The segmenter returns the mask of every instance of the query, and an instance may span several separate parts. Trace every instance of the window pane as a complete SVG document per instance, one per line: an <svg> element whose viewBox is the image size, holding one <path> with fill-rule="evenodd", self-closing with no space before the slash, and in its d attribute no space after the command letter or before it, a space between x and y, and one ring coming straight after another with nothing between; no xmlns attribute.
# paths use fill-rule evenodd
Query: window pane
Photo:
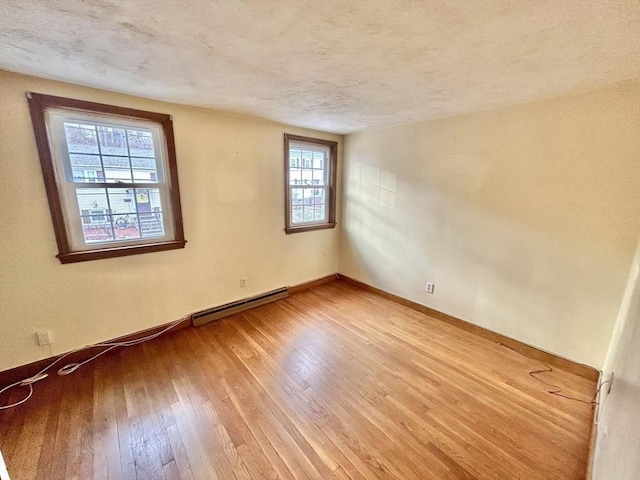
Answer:
<svg viewBox="0 0 640 480"><path fill-rule="evenodd" d="M301 165L301 150L297 149L290 149L290 167L295 168L299 168Z"/></svg>
<svg viewBox="0 0 640 480"><path fill-rule="evenodd" d="M135 197L137 209L137 213L152 213L150 194L149 189L141 189L137 188L135 191Z"/></svg>
<svg viewBox="0 0 640 480"><path fill-rule="evenodd" d="M83 235L86 244L111 241L115 239L114 238L110 215L103 215L103 220L94 220L95 216L81 216Z"/></svg>
<svg viewBox="0 0 640 480"><path fill-rule="evenodd" d="M302 167L306 169L312 168L312 163L313 165L312 159L313 155L311 151L306 150L302 150Z"/></svg>
<svg viewBox="0 0 640 480"><path fill-rule="evenodd" d="M324 166L325 152L319 151L314 151L313 154L313 168L318 169L324 169Z"/></svg>
<svg viewBox="0 0 640 480"><path fill-rule="evenodd" d="M131 161L134 177L134 182L145 182L143 183L157 182L157 178L158 178L155 158L137 158L133 157Z"/></svg>
<svg viewBox="0 0 640 480"><path fill-rule="evenodd" d="M131 162L133 169L148 170L156 170L156 163L155 158L150 158L132 157Z"/></svg>
<svg viewBox="0 0 640 480"><path fill-rule="evenodd" d="M71 166L75 168L77 167L80 168L88 167L92 169L100 169L101 167L100 159L99 155L79 154L71 154L69 155Z"/></svg>
<svg viewBox="0 0 640 480"><path fill-rule="evenodd" d="M153 138L151 132L147 131L127 129L130 156L143 157L155 157Z"/></svg>
<svg viewBox="0 0 640 480"><path fill-rule="evenodd" d="M134 193L133 189L121 188L109 188L108 191L110 206L113 214L127 214L129 213L136 214L136 203L134 197Z"/></svg>
<svg viewBox="0 0 640 480"><path fill-rule="evenodd" d="M312 179L313 171L309 169L303 169L301 172L302 176L302 180L301 183L305 185L311 185L312 183Z"/></svg>
<svg viewBox="0 0 640 480"><path fill-rule="evenodd" d="M311 206L304 206L303 219L305 221L309 221L313 220L313 207Z"/></svg>
<svg viewBox="0 0 640 480"><path fill-rule="evenodd" d="M301 188L292 188L291 199L293 205L302 204L303 202L303 189Z"/></svg>
<svg viewBox="0 0 640 480"><path fill-rule="evenodd" d="M126 182L132 182L131 173L131 169L117 168L109 168L105 167L105 181L109 183Z"/></svg>
<svg viewBox="0 0 640 480"><path fill-rule="evenodd" d="M81 216L98 211L104 213L108 213L108 205L106 192L104 188L78 188L76 191L76 197Z"/></svg>
<svg viewBox="0 0 640 480"><path fill-rule="evenodd" d="M113 168L126 169L130 169L130 161L128 157L115 156L103 155L102 159L105 167Z"/></svg>
<svg viewBox="0 0 640 480"><path fill-rule="evenodd" d="M324 185L326 184L325 177L325 171L323 170L313 170L313 183L316 184Z"/></svg>
<svg viewBox="0 0 640 480"><path fill-rule="evenodd" d="M153 171L134 170L134 183L157 183L157 173Z"/></svg>
<svg viewBox="0 0 640 480"><path fill-rule="evenodd" d="M290 169L290 184L293 185L297 185L302 183L302 174L300 169Z"/></svg>
<svg viewBox="0 0 640 480"><path fill-rule="evenodd" d="M75 183L96 182L101 181L101 178L103 178L102 172L101 170L95 171L97 170L89 170L73 169L73 180Z"/></svg>
<svg viewBox="0 0 640 480"><path fill-rule="evenodd" d="M77 188L76 193L84 240L86 244L150 237L161 237L165 235L162 214L162 207L159 189L106 188ZM124 181L131 182L131 171L128 157L104 156L106 176L100 170L96 171L96 166L82 166L82 163L99 163L99 156L83 154L72 157L77 167L73 169L74 180L86 182L105 181L111 182ZM155 159L138 158L139 165L155 165ZM150 181L150 174L146 180Z"/></svg>
<svg viewBox="0 0 640 480"><path fill-rule="evenodd" d="M292 208L292 212L291 219L292 223L298 223L302 221L303 221L303 207L301 206L293 206Z"/></svg>
<svg viewBox="0 0 640 480"><path fill-rule="evenodd" d="M153 189L148 189L151 206L151 211L154 212L163 210L161 200L160 193L160 189L156 188L151 188Z"/></svg>
<svg viewBox="0 0 640 480"><path fill-rule="evenodd" d="M124 182L132 182L129 160L127 157L104 156L102 157L105 169L105 181L110 183L119 181Z"/></svg>
<svg viewBox="0 0 640 480"><path fill-rule="evenodd" d="M102 155L118 155L127 156L128 154L126 140L126 133L124 129L104 126L97 126L99 141Z"/></svg>
<svg viewBox="0 0 640 480"><path fill-rule="evenodd" d="M82 126L87 128L81 128L81 126L82 125L66 123L65 121L65 134L69 153L99 153L96 132L94 126Z"/></svg>
<svg viewBox="0 0 640 480"><path fill-rule="evenodd" d="M316 204L313 209L314 213L314 220L324 220L325 218L325 205L321 204Z"/></svg>
<svg viewBox="0 0 640 480"><path fill-rule="evenodd" d="M311 204L313 199L313 189L311 188L305 188L304 191L304 204L307 205Z"/></svg>
<svg viewBox="0 0 640 480"><path fill-rule="evenodd" d="M317 188L319 189L314 189L314 203L318 204L322 204L326 203L325 196L325 189L321 188Z"/></svg>
<svg viewBox="0 0 640 480"><path fill-rule="evenodd" d="M113 223L115 240L119 241L122 240L140 238L140 232L138 226L137 214L132 214L130 215L113 215Z"/></svg>
<svg viewBox="0 0 640 480"><path fill-rule="evenodd" d="M164 236L164 228L162 220L162 213L146 213L139 215L139 223L142 237L159 237Z"/></svg>
<svg viewBox="0 0 640 480"><path fill-rule="evenodd" d="M106 192L104 188L78 188L76 191L76 196L81 216L81 221L84 241L87 243L93 243L113 240L113 234L110 219Z"/></svg>

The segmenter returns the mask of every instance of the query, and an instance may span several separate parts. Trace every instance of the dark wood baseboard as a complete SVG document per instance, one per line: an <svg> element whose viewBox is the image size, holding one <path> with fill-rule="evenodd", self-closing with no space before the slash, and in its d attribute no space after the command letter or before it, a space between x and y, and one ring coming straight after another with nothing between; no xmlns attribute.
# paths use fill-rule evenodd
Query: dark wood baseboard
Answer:
<svg viewBox="0 0 640 480"><path fill-rule="evenodd" d="M288 287L288 293L292 294L325 284L339 279L363 289L381 296L435 318L498 343L502 343L521 353L592 380L597 381L600 373L592 367L569 360L552 353L541 350L505 336L472 324L468 322L364 283L341 274L333 274L315 280ZM0 388L15 382L32 376L54 361L62 354L20 366L0 371ZM105 343L123 342L134 340L157 333L168 326L171 322L106 341ZM101 351L97 348L89 348L70 354L57 367L70 363L83 361ZM183 320L171 330L172 332L193 326L190 315ZM51 370L51 378L57 378L56 372L57 368Z"/></svg>
<svg viewBox="0 0 640 480"><path fill-rule="evenodd" d="M63 380L46 380L36 385L33 397L21 407L0 412L0 445L10 471L25 478L90 479L102 477L136 479L157 471L161 477L234 479L238 469L255 479L357 478L472 479L558 479L566 471L576 480L584 477L590 429L589 406L543 393L548 389L525 373L532 362L479 337L339 280L291 295L286 300L197 329L186 329L102 358ZM594 383L573 374L560 374L560 385L578 398L590 398ZM27 393L23 387L0 399L3 405L23 398Z"/></svg>
<svg viewBox="0 0 640 480"><path fill-rule="evenodd" d="M339 279L365 290L371 292L437 319L497 343L501 343L518 352L554 366L576 374L593 381L598 381L600 374L598 370L590 366L573 361L557 355L526 344L522 342L473 324L453 316L438 311L431 308L359 281L342 274L338 274Z"/></svg>
<svg viewBox="0 0 640 480"><path fill-rule="evenodd" d="M33 376L65 353L60 354L23 365L11 368L0 372L0 388L20 380ZM70 354L50 371L50 378L59 378L56 374L57 369L66 364L75 362L79 363L100 352L101 348L94 347L90 347ZM104 341L104 343L110 343L130 341L160 332L173 322L161 325L116 338ZM288 294L295 293L327 283L337 280L339 274L333 274L325 277L288 287ZM171 330L172 332L193 326L191 316L188 316Z"/></svg>
<svg viewBox="0 0 640 480"><path fill-rule="evenodd" d="M318 279L302 283L292 286L288 287L288 293L291 294L328 283L337 280L339 275L336 273Z"/></svg>
<svg viewBox="0 0 640 480"><path fill-rule="evenodd" d="M15 382L20 381L38 373L62 355L65 353L39 360L23 365L5 370L0 372L0 388ZM57 364L48 372L50 376L47 380L51 379L60 378L56 373L58 369L64 365L71 363L79 363L88 359L105 348L103 347L90 347L70 354ZM152 335L161 331L174 322L164 324L112 339L104 341L104 343L126 342L139 339L146 336ZM169 331L174 332L191 326L191 316L184 319ZM118 351L117 348L112 351Z"/></svg>

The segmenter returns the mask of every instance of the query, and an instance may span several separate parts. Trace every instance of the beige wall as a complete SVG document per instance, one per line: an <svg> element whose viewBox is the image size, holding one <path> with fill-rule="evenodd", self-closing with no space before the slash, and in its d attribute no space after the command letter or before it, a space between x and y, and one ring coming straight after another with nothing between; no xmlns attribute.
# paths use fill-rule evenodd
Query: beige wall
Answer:
<svg viewBox="0 0 640 480"><path fill-rule="evenodd" d="M192 312L279 287L295 284L335 273L338 267L338 229L288 235L284 233L283 132L341 141L341 137L254 119L164 103L0 72L0 370L92 343L174 320ZM188 242L186 249L64 265L55 258L57 250L25 95L26 90L173 114L185 231ZM55 340L52 349L37 346L33 332L39 328L52 330ZM248 288L239 288L240 276L248 277Z"/></svg>
<svg viewBox="0 0 640 480"><path fill-rule="evenodd" d="M532 103L346 136L345 140L344 195L344 219L340 247L340 272L375 286L535 346L601 368L623 293L640 228L640 82L532 102ZM435 295L424 293L425 281L436 282Z"/></svg>
<svg viewBox="0 0 640 480"><path fill-rule="evenodd" d="M244 117L137 98L0 72L0 370L95 342L173 320L191 312L275 288L328 275L338 270L338 229L285 236L283 229L282 132L340 140L337 136ZM602 365L624 289L640 226L640 83L635 83L494 110L347 136L346 141L345 194L339 268L342 273L544 349L598 367ZM187 246L182 250L66 265L59 263L25 96L27 90L173 114ZM33 333L39 328L53 330L55 341L51 349L37 346ZM426 280L437 283L434 296L423 292ZM249 287L240 290L239 277L247 276Z"/></svg>
<svg viewBox="0 0 640 480"><path fill-rule="evenodd" d="M593 480L635 480L640 472L640 246L639 242L629 279L607 355L603 371L603 380L610 380L613 372L614 378L608 395L608 384L604 385L600 396L596 446L593 469Z"/></svg>

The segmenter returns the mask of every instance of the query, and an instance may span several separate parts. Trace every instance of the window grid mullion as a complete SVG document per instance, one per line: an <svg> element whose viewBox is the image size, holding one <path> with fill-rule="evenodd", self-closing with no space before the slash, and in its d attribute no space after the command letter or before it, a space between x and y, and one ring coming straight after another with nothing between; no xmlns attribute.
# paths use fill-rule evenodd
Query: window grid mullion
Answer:
<svg viewBox="0 0 640 480"><path fill-rule="evenodd" d="M103 176L106 180L106 172L104 166L104 162L102 156L101 144L99 132L96 124L93 124L93 127L96 134L96 138L101 168L103 175ZM84 173L83 174L83 180L84 178ZM69 162L71 161L69 157ZM84 168L83 171L84 172Z"/></svg>
<svg viewBox="0 0 640 480"><path fill-rule="evenodd" d="M115 232L113 222L113 212L109 196L108 187L104 187L105 194L107 202L108 214L112 234L112 238L116 239L115 238ZM104 180L106 178L106 172L104 166L103 155L102 157L101 141L98 129L96 124L94 124L94 129L96 133L96 137L99 157L102 171ZM77 188L75 192L77 199Z"/></svg>
<svg viewBox="0 0 640 480"><path fill-rule="evenodd" d="M161 182L155 183L150 183L114 182L67 182L73 184L78 187L83 188L99 188L122 189L126 188L131 189L138 188L145 189L163 189L166 184Z"/></svg>
<svg viewBox="0 0 640 480"><path fill-rule="evenodd" d="M137 197L137 188L134 188L134 199L133 197L135 208L135 213L137 221L137 226L140 239L141 237L142 239L142 228L140 220L140 214L138 206ZM148 199L150 203L150 196ZM148 191L147 190L147 195L149 195Z"/></svg>
<svg viewBox="0 0 640 480"><path fill-rule="evenodd" d="M317 185L328 186L329 180L329 171L327 163L327 151L322 149L315 150L311 149L297 148L292 148L290 147L289 151L291 156L291 152L296 150L300 152L300 163L299 167L293 170L299 169L302 177L302 170L311 170L312 178L313 183L313 171L323 171L323 184L319 184ZM315 168L314 161L314 153L322 153L323 158L322 160L323 164L323 168ZM308 168L304 166L304 162L303 153L307 152L311 154L310 167ZM290 172L292 169L290 166Z"/></svg>
<svg viewBox="0 0 640 480"><path fill-rule="evenodd" d="M290 185L290 203L289 207L292 215L293 215L293 207L296 206L302 208L303 220L295 223L291 218L291 224L310 224L328 221L329 216L328 207L328 200L330 192L329 193L330 185ZM306 190L311 190L320 189L324 190L324 195L323 202L320 204L312 203L308 205L304 203L304 197L304 191L301 198L303 203L294 205L293 202L293 189L296 188ZM324 205L325 209L324 217L321 221L312 218L311 220L304 220L304 214L305 210L310 209L315 213L315 205ZM312 199L315 199L315 193L312 194Z"/></svg>
<svg viewBox="0 0 640 480"><path fill-rule="evenodd" d="M125 127L125 140L127 148L127 151L129 163L129 168L131 176L131 182L135 182L131 158L131 154L129 142L129 129Z"/></svg>
<svg viewBox="0 0 640 480"><path fill-rule="evenodd" d="M106 215L108 217L111 230L111 234L113 239L115 240L115 232L113 222L113 212L111 206L108 189L105 187L93 187L97 190L103 190L105 194L107 204L107 208L108 212ZM73 190L74 194L74 198L77 202L78 195L77 188L85 188L72 183ZM79 218L88 217L83 215L78 204ZM81 229L83 228L82 221L81 222ZM88 215L89 218L93 215ZM84 239L84 233L83 236Z"/></svg>

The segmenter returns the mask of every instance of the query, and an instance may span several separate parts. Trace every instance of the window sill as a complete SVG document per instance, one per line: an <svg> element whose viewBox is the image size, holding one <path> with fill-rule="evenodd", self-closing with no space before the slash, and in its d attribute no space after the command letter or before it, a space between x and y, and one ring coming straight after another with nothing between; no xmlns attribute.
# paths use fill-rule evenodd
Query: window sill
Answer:
<svg viewBox="0 0 640 480"><path fill-rule="evenodd" d="M185 248L186 240L176 240L151 244L124 246L112 248L97 249L85 251L79 251L56 255L62 264L72 263L110 258L169 250Z"/></svg>
<svg viewBox="0 0 640 480"><path fill-rule="evenodd" d="M308 225L301 226L295 227L289 227L285 228L285 232L288 234L305 232L310 231L326 229L331 229L335 227L337 223L322 223L324 224Z"/></svg>

